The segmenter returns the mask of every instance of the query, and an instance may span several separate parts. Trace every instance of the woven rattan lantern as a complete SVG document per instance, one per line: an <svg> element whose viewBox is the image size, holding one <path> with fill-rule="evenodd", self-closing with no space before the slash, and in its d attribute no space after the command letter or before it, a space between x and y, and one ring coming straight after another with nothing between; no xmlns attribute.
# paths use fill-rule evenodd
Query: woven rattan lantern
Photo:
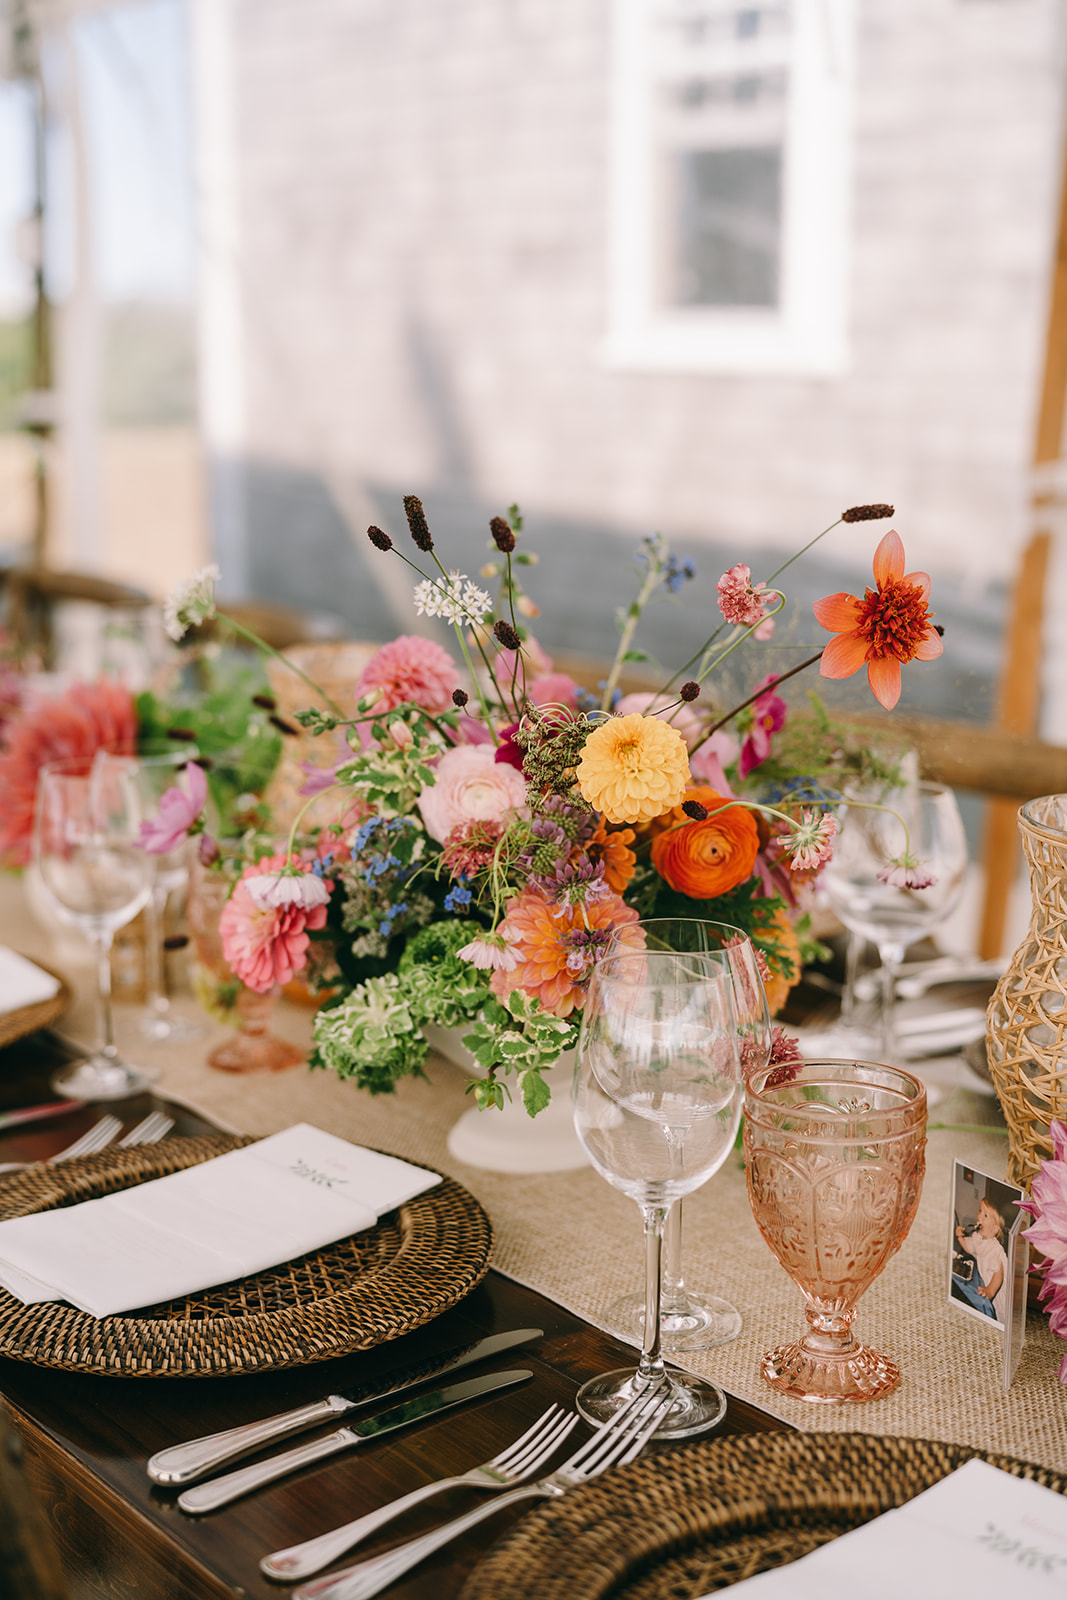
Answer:
<svg viewBox="0 0 1067 1600"><path fill-rule="evenodd" d="M1019 810L1019 825L1030 870L1032 908L1029 930L996 988L987 1012L988 1055L991 1073L1009 1130L1008 1181L1028 1188L1042 1161L1053 1155L1049 1125L1053 1119L1067 1122L1067 795L1052 795L1030 801Z"/></svg>

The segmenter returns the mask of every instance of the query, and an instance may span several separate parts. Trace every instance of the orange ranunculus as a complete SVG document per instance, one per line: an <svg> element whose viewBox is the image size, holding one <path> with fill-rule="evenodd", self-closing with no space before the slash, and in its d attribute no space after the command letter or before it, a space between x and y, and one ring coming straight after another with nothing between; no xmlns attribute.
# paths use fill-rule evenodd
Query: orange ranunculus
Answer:
<svg viewBox="0 0 1067 1600"><path fill-rule="evenodd" d="M705 821L690 820L679 804L658 822L667 824L651 841L652 865L672 889L696 899L712 898L732 889L752 875L759 847L759 834L755 818L749 809L727 800L709 787L693 786L686 791L685 801L696 801L710 812Z"/></svg>
<svg viewBox="0 0 1067 1600"><path fill-rule="evenodd" d="M767 933L775 942L776 948L773 953L763 952L770 976L763 981L770 1015L775 1016L784 1004L791 989L799 981L801 974L800 948L797 934L786 910L782 907L775 914Z"/></svg>

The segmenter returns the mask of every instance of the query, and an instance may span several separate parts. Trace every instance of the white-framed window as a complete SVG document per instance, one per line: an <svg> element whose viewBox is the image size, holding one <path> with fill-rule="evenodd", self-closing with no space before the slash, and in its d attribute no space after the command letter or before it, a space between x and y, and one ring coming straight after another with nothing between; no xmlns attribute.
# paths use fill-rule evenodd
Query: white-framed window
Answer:
<svg viewBox="0 0 1067 1600"><path fill-rule="evenodd" d="M609 318L603 358L612 366L639 370L836 375L847 369L847 267L853 0L614 0L609 216Z"/></svg>

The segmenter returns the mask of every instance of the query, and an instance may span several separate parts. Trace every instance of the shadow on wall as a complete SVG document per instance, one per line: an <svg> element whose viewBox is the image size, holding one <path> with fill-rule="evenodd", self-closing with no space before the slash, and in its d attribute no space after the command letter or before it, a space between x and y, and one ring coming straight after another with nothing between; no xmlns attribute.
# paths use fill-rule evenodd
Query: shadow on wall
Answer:
<svg viewBox="0 0 1067 1600"><path fill-rule="evenodd" d="M246 469L249 538L247 576L249 594L344 618L353 637L382 640L413 628L414 616L403 616L387 590L384 565L397 559L371 548L363 528L350 528L325 481L313 472L253 461ZM539 554L539 566L523 570L524 583L543 614L529 624L546 648L603 658L612 657L617 643L616 610L628 606L640 581L632 532L620 528L528 512L522 547ZM935 575L932 602L938 620L945 628L945 653L938 664L916 664L905 676L900 709L986 723L992 716L1007 595L1000 584L961 598L956 580ZM698 575L675 596L662 596L646 613L635 643L672 671L697 652L718 621L714 583L737 560L746 560L759 580L781 563L781 552L677 540L677 554L692 559ZM724 693L746 692L766 673L787 670L829 638L811 616L811 603L820 596L840 590L861 594L871 580L868 548L861 562L847 566L808 554L781 578L790 601L770 646L737 652L742 661L719 686ZM361 497L376 521L408 552L410 541L401 504L404 492L420 492L443 564L473 576L496 553L489 542L488 519L507 508L490 504L456 482L442 486L363 484ZM877 710L861 673L839 685L820 680L815 669L794 681L797 694L816 687L827 703L845 709Z"/></svg>

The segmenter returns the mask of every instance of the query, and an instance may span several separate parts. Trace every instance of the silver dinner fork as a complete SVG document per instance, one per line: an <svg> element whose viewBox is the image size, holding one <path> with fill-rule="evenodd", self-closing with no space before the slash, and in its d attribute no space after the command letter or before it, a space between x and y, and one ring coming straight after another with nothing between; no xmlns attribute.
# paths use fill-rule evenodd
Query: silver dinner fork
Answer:
<svg viewBox="0 0 1067 1600"><path fill-rule="evenodd" d="M568 1436L578 1421L577 1415L566 1416L555 1403L522 1436L495 1457L456 1476L445 1477L413 1491L364 1516L316 1538L276 1552L262 1559L259 1566L267 1577L291 1584L322 1569L381 1527L410 1508L448 1488L463 1485L500 1492L512 1487L545 1465L558 1444Z"/></svg>
<svg viewBox="0 0 1067 1600"><path fill-rule="evenodd" d="M174 1119L166 1114L158 1111L150 1114L118 1141L119 1148L128 1148L155 1143L163 1139L174 1125Z"/></svg>
<svg viewBox="0 0 1067 1600"><path fill-rule="evenodd" d="M33 1166L54 1164L80 1156L99 1152L114 1141L122 1127L121 1120L109 1114L102 1117L81 1137L65 1149L42 1161L28 1162L12 1162L0 1164L0 1173L20 1171Z"/></svg>
<svg viewBox="0 0 1067 1600"><path fill-rule="evenodd" d="M297 1588L291 1600L367 1600L447 1543L505 1507L530 1498L559 1498L572 1488L596 1478L613 1464L624 1465L636 1458L653 1435L673 1401L671 1393L658 1388L650 1393L639 1394L553 1473L529 1485L520 1486L403 1546Z"/></svg>

